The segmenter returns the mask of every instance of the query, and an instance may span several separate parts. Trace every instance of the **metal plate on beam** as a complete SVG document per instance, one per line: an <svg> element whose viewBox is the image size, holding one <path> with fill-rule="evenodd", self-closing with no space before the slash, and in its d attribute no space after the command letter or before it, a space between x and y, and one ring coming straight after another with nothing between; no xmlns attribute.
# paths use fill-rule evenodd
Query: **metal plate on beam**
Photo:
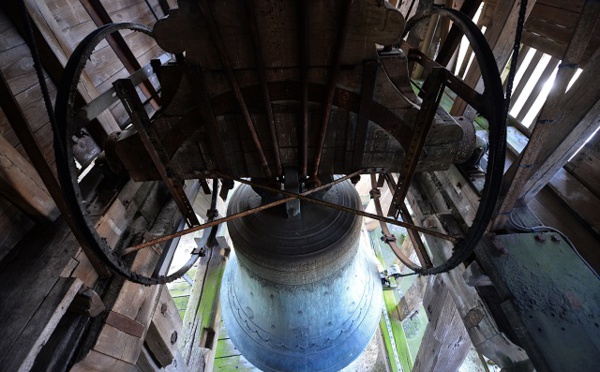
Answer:
<svg viewBox="0 0 600 372"><path fill-rule="evenodd" d="M509 251L508 255L500 256L494 252L493 244L482 244L477 250L477 255L491 278L503 302L502 307L509 318L516 321L511 323L519 338L522 345L527 351L536 369L555 371L582 371L595 370L600 362L600 280L559 234L548 232L499 235L495 237L495 244L503 246Z"/></svg>

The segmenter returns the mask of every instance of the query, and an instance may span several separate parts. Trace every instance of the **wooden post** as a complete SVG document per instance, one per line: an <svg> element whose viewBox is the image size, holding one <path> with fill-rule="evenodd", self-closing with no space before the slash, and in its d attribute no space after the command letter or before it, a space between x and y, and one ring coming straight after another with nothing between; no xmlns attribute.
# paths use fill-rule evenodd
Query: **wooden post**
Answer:
<svg viewBox="0 0 600 372"><path fill-rule="evenodd" d="M470 340L460 315L457 310L451 295L444 281L438 276L429 288L423 301L429 321L414 363L413 372L428 371L457 371L462 364L471 346Z"/></svg>
<svg viewBox="0 0 600 372"><path fill-rule="evenodd" d="M168 290L163 290L156 310L146 336L145 343L158 363L160 367L165 367L171 364L173 360L177 358L178 351L177 342L182 334L182 320L177 311L177 307Z"/></svg>
<svg viewBox="0 0 600 372"><path fill-rule="evenodd" d="M53 221L60 215L60 213L54 201L37 173L30 163L26 160L0 135L0 193L33 217Z"/></svg>
<svg viewBox="0 0 600 372"><path fill-rule="evenodd" d="M589 137L593 132L600 110L600 91L589 81L594 81L600 73L600 49L595 52L574 87L569 92L565 93L568 84L575 73L579 62L583 55L600 14L600 2L586 1L578 22L556 77L553 88L541 111L529 142L519 159L513 163L506 175L503 184L503 198L498 217L494 222L493 229L500 230L505 226L510 212L519 200L529 201L552 177L556 171L568 161L568 157L578 143L583 144L585 133Z"/></svg>
<svg viewBox="0 0 600 372"><path fill-rule="evenodd" d="M470 338L475 348L480 352L503 368L526 362L528 358L526 353L508 340L499 330L490 312L479 296L475 288L466 284L462 274L465 270L462 264L447 273L438 275L439 280L445 284ZM478 203L477 196L457 169L453 166L446 172L447 178L437 176L440 172L423 174L420 181L422 187L413 189L408 199L412 209L415 213L415 220L423 221L431 227L444 231L444 227L435 213L439 211L445 212L450 204L454 209L466 215L475 210ZM433 259L435 264L449 258L452 252L452 244L446 241L428 236L426 239L432 252L437 252ZM441 199L432 195L422 196L422 190L445 193L449 197ZM432 214L427 215L423 214L422 210L427 210ZM441 184L441 192L435 184ZM466 210L463 204L469 204ZM429 205L431 199L434 205ZM453 178L455 182L448 182Z"/></svg>

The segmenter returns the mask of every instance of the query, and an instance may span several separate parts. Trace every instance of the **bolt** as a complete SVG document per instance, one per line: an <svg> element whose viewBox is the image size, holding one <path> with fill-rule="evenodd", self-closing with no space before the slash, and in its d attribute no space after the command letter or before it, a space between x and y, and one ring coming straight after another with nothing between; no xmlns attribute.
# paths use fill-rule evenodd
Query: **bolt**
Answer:
<svg viewBox="0 0 600 372"><path fill-rule="evenodd" d="M535 240L537 241L544 242L546 239L544 235L542 234L536 234L535 236Z"/></svg>
<svg viewBox="0 0 600 372"><path fill-rule="evenodd" d="M171 339L170 337L171 344L175 344L177 342L178 336L177 331L173 331L172 335L171 333Z"/></svg>
<svg viewBox="0 0 600 372"><path fill-rule="evenodd" d="M160 311L162 315L165 315L167 311L168 307L166 306L168 305L163 303L161 306L161 307Z"/></svg>
<svg viewBox="0 0 600 372"><path fill-rule="evenodd" d="M557 242L557 243L561 241L561 240L558 236L553 234L551 237L551 239L553 242Z"/></svg>

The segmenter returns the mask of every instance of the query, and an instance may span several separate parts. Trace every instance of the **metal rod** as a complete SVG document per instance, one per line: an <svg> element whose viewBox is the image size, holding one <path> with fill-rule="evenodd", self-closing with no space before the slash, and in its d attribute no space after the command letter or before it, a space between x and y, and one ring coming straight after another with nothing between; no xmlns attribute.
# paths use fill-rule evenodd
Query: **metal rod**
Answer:
<svg viewBox="0 0 600 372"><path fill-rule="evenodd" d="M410 258L405 255L398 246L394 240L390 239L386 239L385 241L395 254L400 261L408 268L414 271L418 271L420 268L410 260ZM377 214L383 217L383 211L381 206L380 197L379 195L372 195ZM386 223L382 221L379 221L384 237L389 237L393 236L390 231ZM375 174L371 174L371 184L373 190L378 190L378 186ZM409 229L408 232L412 232Z"/></svg>
<svg viewBox="0 0 600 372"><path fill-rule="evenodd" d="M331 107L334 97L335 89L340 68L341 59L343 52L348 31L350 10L352 7L353 0L342 2L346 8L343 11L341 26L337 36L335 56L330 69L329 80L326 99L323 106L323 112L316 150L314 167L311 178L316 181L319 170L323 152L331 109Z"/></svg>
<svg viewBox="0 0 600 372"><path fill-rule="evenodd" d="M264 61L258 30L256 12L253 0L246 0L250 21L250 29L253 43L258 75L266 112L267 120L269 127L271 139L271 144L275 160L275 166L276 172L279 176L283 173L275 124L269 91L268 88Z"/></svg>
<svg viewBox="0 0 600 372"><path fill-rule="evenodd" d="M429 268L433 267L433 264L431 260L424 244L419 234L415 233L415 231L407 230L408 234L413 244L416 249L415 251L420 262L422 267ZM403 221L408 222L406 223L415 224L404 202L400 206L400 215ZM392 174L388 173L384 175L384 177L388 184L389 188L393 190L397 186Z"/></svg>
<svg viewBox="0 0 600 372"><path fill-rule="evenodd" d="M308 175L308 79L309 53L310 49L309 44L309 33L308 10L307 0L302 0L300 7L300 12L301 16L300 23L300 46L299 50L301 82L302 86L301 93L301 114L302 126L299 135L299 145L300 173L301 176L304 180Z"/></svg>
<svg viewBox="0 0 600 372"><path fill-rule="evenodd" d="M217 26L207 0L198 0L199 7L208 27L210 35L217 48L221 62L226 72L233 91L247 126L257 150L260 160L261 166L265 175L268 179L272 179L273 176L271 171L255 127L244 99L238 82L226 52L225 45L219 34Z"/></svg>
<svg viewBox="0 0 600 372"><path fill-rule="evenodd" d="M169 157L163 146L158 134L152 124L139 97L132 81L128 79L119 79L114 84L115 89L122 101L131 118L134 127L137 131L143 144L162 179L169 191L181 213L185 218L189 226L199 225L200 223L186 194L180 180L173 176L175 173L169 165Z"/></svg>
<svg viewBox="0 0 600 372"><path fill-rule="evenodd" d="M305 196L304 193L298 194L291 193L283 190L278 190L271 187L245 180L238 178L230 177L235 181L274 193L278 193L288 197L298 199L317 204L334 209L370 218L417 231L439 238L453 242L459 241L455 237L433 230L414 225L404 222L355 209L316 199ZM352 177L361 173L359 172L354 172L353 174L343 177L345 178ZM328 187L334 184L331 182ZM224 177L224 175L219 175L219 177ZM322 185L319 189L323 189Z"/></svg>
<svg viewBox="0 0 600 372"><path fill-rule="evenodd" d="M392 201L388 212L388 216L395 216L399 212L400 206L404 204L404 200L417 168L418 163L426 141L428 133L431 127L444 90L443 72L445 69L441 67L437 67L432 69L423 86L424 96L420 111L418 112L410 142L409 148L405 150L406 154L401 169L399 180L393 194Z"/></svg>
<svg viewBox="0 0 600 372"><path fill-rule="evenodd" d="M306 196L347 180L360 174L364 170L360 170L329 183L306 191L300 194L288 197L242 212L196 226L171 234L160 237L131 247L126 250L129 252L134 251L155 245L187 234L214 226L224 222L250 215L275 206L287 203L289 201L296 199L300 196ZM236 180L236 178L221 174L219 177ZM266 187L269 189L277 193L282 193L281 191ZM242 183L246 183L248 182L241 179Z"/></svg>

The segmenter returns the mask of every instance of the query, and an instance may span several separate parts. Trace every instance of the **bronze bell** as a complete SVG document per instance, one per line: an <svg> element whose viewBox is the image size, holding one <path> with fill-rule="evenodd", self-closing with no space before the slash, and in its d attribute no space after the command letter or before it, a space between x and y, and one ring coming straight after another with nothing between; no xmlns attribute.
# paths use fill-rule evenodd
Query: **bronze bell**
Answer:
<svg viewBox="0 0 600 372"><path fill-rule="evenodd" d="M369 343L377 328L382 311L382 290L374 259L365 248L359 246L362 217L302 201L301 212L295 217L288 217L283 209L271 208L249 216L229 221L228 226L235 254L226 267L221 290L222 316L228 333L236 348L255 366L265 371L338 371L356 359ZM355 209L360 208L360 199L351 182L343 182L332 187L321 197L327 201ZM262 199L251 187L243 185L236 190L229 204L228 215L235 214L261 205Z"/></svg>

